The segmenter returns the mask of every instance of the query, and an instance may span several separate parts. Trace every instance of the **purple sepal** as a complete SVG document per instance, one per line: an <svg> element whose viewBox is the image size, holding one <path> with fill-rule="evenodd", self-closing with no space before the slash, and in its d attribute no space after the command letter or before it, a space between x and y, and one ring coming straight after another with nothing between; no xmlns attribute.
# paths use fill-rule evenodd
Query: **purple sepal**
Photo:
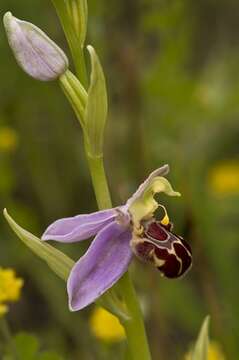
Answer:
<svg viewBox="0 0 239 360"><path fill-rule="evenodd" d="M132 236L131 231L114 221L99 232L86 253L75 265L72 270L68 280L67 286L69 298L69 306L72 311L80 310L93 302L112 286L124 273L127 269L132 258L132 252L129 244Z"/></svg>
<svg viewBox="0 0 239 360"><path fill-rule="evenodd" d="M109 209L100 211L90 214L83 215L79 215L72 217L60 219L51 224L46 230L42 236L42 240L52 240L69 243L80 241L88 238L95 235L102 229L106 226L113 221L118 214L114 209Z"/></svg>

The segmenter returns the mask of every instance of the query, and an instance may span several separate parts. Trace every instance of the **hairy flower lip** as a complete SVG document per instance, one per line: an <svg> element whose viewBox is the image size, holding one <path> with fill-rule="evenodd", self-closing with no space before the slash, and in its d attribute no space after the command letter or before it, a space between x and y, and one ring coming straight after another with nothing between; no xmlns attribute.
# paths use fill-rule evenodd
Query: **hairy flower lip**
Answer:
<svg viewBox="0 0 239 360"><path fill-rule="evenodd" d="M170 225L164 225L159 221L153 220L145 224L143 233L139 236L134 236L130 243L132 250L137 257L144 262L153 264L161 273L164 276L168 278L177 278L181 277L191 268L192 262L192 254L190 246L185 242L183 238L171 232L172 226Z"/></svg>
<svg viewBox="0 0 239 360"><path fill-rule="evenodd" d="M144 230L143 226L145 219L152 215L155 208L160 206L153 197L157 192L164 192L172 197L180 195L174 191L169 182L161 176L167 173L170 168L166 165L152 172L149 176L132 196L124 205L111 209L98 211L91 214L77 216L58 220L49 226L42 236L42 240L54 240L68 243L72 242L81 241L90 237L96 235L87 251L77 262L73 268L68 279L67 286L70 310L75 311L79 310L92 303L119 280L120 277L126 272L135 252L132 243L133 239L140 241ZM161 260L157 265L161 266L164 264Z"/></svg>
<svg viewBox="0 0 239 360"><path fill-rule="evenodd" d="M11 14L11 12L7 12L4 16L3 20L9 44L20 67L29 75L37 80L46 81L51 81L56 79L62 75L67 69L69 65L68 60L64 52L40 29L36 26L28 22L18 19Z"/></svg>

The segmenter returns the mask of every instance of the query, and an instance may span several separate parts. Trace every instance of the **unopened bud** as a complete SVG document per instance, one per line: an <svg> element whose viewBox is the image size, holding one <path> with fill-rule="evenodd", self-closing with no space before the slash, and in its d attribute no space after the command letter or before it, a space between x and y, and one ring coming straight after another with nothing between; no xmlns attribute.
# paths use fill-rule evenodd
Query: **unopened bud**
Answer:
<svg viewBox="0 0 239 360"><path fill-rule="evenodd" d="M9 44L20 67L29 75L36 79L43 81L49 81L54 80L63 74L68 69L68 59L64 53L44 32L34 25L28 22L17 19L8 11L4 16L4 22Z"/></svg>

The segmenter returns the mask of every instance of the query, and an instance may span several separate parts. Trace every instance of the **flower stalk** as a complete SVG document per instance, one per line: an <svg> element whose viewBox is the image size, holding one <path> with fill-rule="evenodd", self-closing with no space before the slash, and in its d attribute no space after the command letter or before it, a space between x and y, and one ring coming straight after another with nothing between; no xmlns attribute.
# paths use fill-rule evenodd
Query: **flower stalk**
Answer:
<svg viewBox="0 0 239 360"><path fill-rule="evenodd" d="M84 132L85 106L86 108L87 98L88 96L86 91L78 79L71 71L67 70L59 79L60 85L64 93L71 105L78 119L83 130Z"/></svg>
<svg viewBox="0 0 239 360"><path fill-rule="evenodd" d="M130 274L127 272L121 279L118 284L121 290L124 297L124 300L127 305L131 318L126 320L122 322L124 326L126 332L128 345L131 357L130 358L134 360L150 360L151 356L149 348L141 310L134 287L130 278Z"/></svg>
<svg viewBox="0 0 239 360"><path fill-rule="evenodd" d="M120 293L126 305L130 318L125 320L121 320L126 332L129 351L132 360L150 360L151 357L144 325L142 314L135 290L129 274L127 271L126 273L118 282L115 286L116 291ZM94 189L99 209L111 208L112 204L109 191L103 163L103 157L98 158L87 156Z"/></svg>
<svg viewBox="0 0 239 360"><path fill-rule="evenodd" d="M90 156L86 150L86 155L90 171L92 181L98 207L101 210L109 208L113 207L112 206L112 204L109 190L108 186L104 167L104 163L103 156L95 157L97 156Z"/></svg>
<svg viewBox="0 0 239 360"><path fill-rule="evenodd" d="M131 319L123 321L121 320L126 332L129 351L132 360L150 360L151 358L141 310L133 285L128 273L126 273L115 286L119 291L125 303ZM90 153L87 140L85 138L85 150L97 203L100 210L108 208L112 208L112 203L104 167L103 150L101 154ZM62 24L64 32L65 32L76 68L77 76L84 87L88 82L85 65L83 42L81 48L75 40L75 36L71 26L73 22L69 12L66 15L64 4L61 0L52 0ZM77 102L76 105L75 111L77 114ZM79 106L78 111L82 111ZM91 71L95 71L93 67Z"/></svg>
<svg viewBox="0 0 239 360"><path fill-rule="evenodd" d="M43 244L39 239L17 225L4 209L4 214L9 224L22 241L47 263L58 276L67 281L70 309L76 311L90 304L111 287L118 281L111 293L113 292L113 297L119 295L118 299L122 304L119 308L118 315L126 330L129 352L132 360L150 360L150 353L147 341L142 315L136 294L131 281L127 273L122 277L128 267L133 255L129 244L132 233L129 210L132 201L136 200L136 208L132 207L133 213L139 213L142 220L146 214L142 213L144 208L139 200L140 195L145 195L146 212L151 214L157 204L154 200L150 200L156 192L164 191L161 178L157 176L155 184L148 188L147 184L151 185L151 178L165 170L164 168L156 170L129 201L121 209L120 214L112 208L112 204L104 167L103 154L104 132L108 109L106 84L103 71L98 57L93 47L88 46L91 60L91 69L90 84L87 93L86 89L88 81L85 67L84 50L87 22L87 7L86 0L52 0L62 23L71 50L77 73L77 78L68 69L68 59L60 48L44 33L33 24L17 19L9 13L5 15L4 20L9 42L16 59L25 72L36 79L43 81L47 81L59 79L60 84L71 105L83 129L85 150L89 166L94 189L99 209L109 209L94 215L99 218L98 225L91 222L92 229L87 228L87 234L96 234L99 225L104 231L98 233L98 242L93 243L88 252L91 256L79 260L76 264L64 254L47 244ZM81 283L88 280L84 274L95 274L95 269L100 269L99 276L89 278L93 285L93 292L84 293L84 286L79 290L77 278L82 275ZM102 262L106 261L106 266L113 265L112 273L105 271L105 265L97 267L88 259L92 256ZM77 270L80 265L86 263L83 274ZM46 232L43 240L52 239L51 234ZM122 223L116 219L119 214L124 219ZM119 315L125 308L125 316ZM102 226L100 220L103 216L103 222ZM78 216L72 222L78 221ZM82 234L82 240L86 238Z"/></svg>
<svg viewBox="0 0 239 360"><path fill-rule="evenodd" d="M61 23L64 32L69 45L78 78L84 87L86 87L88 83L88 79L87 74L84 53L84 43L86 35L87 23L87 9L85 0L70 0L66 1L60 0L51 0L55 8ZM80 13L81 7L83 10L81 13L85 16L80 18L76 15ZM77 1L79 3L84 3L82 7L76 5ZM71 11L70 10L70 5L66 4L72 2ZM76 28L77 24L79 28ZM78 21L75 19L78 18Z"/></svg>
<svg viewBox="0 0 239 360"><path fill-rule="evenodd" d="M132 359L139 359L139 352L140 354L140 359L145 360L150 359L150 354L140 308L138 302L133 286L128 274L119 281L119 285L115 285L120 288L122 294L128 310L130 314L130 320L125 320L123 324L125 328L127 336L129 349ZM98 206L100 210L112 207L112 203L105 173L104 166L103 154L96 155L88 152L87 145L86 142L86 155L88 162L94 190ZM79 52L78 55L75 45L74 37L70 30L68 14L64 14L63 3L57 0L52 0L56 8L64 29L70 47L77 72L77 75L82 84L86 84L88 82L85 78L85 70L82 74L82 65L86 62L82 59L84 58L83 49L80 50L80 62L79 59ZM81 123L84 122L82 102L76 101L73 107L76 113L81 120ZM60 80L64 87L66 84L65 78Z"/></svg>
<svg viewBox="0 0 239 360"><path fill-rule="evenodd" d="M150 360L151 357L144 325L142 314L135 290L128 271L114 287L121 295L126 305L130 318L121 321L125 329L126 333L130 356L131 360ZM87 158L89 166L94 189L99 209L112 208L112 203L105 173L103 161L103 156L99 157L91 157L87 155Z"/></svg>

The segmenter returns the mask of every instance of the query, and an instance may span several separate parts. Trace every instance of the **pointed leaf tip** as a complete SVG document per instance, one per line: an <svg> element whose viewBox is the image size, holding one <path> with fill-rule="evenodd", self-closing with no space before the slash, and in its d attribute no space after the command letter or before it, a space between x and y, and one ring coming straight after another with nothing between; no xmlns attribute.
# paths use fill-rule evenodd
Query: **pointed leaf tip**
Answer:
<svg viewBox="0 0 239 360"><path fill-rule="evenodd" d="M25 245L31 249L34 253L47 263L52 270L61 278L66 281L67 280L71 270L74 265L74 261L63 253L50 245L42 241L34 235L29 232L18 225L8 213L6 208L5 210L4 208L3 213L9 225L15 233Z"/></svg>
<svg viewBox="0 0 239 360"><path fill-rule="evenodd" d="M209 333L208 335L209 329L209 325L210 317L208 316L206 316L201 327L199 334L192 353L192 360L208 360L208 356L209 338Z"/></svg>

